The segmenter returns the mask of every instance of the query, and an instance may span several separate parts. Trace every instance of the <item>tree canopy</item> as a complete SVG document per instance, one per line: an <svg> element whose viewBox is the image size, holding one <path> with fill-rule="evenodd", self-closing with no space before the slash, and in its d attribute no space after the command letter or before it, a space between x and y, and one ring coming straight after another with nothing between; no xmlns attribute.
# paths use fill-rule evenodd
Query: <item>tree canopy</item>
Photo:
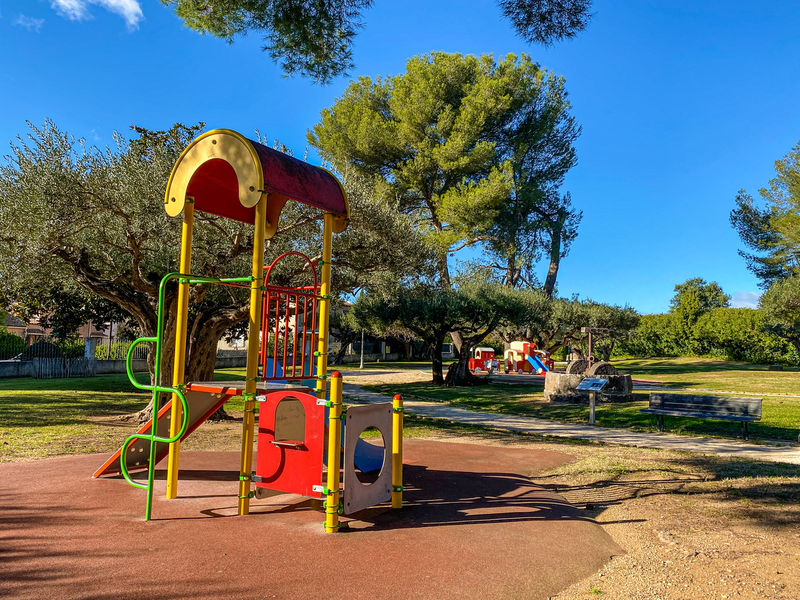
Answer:
<svg viewBox="0 0 800 600"><path fill-rule="evenodd" d="M372 0L162 0L163 4L174 7L176 14L192 29L218 37L230 42L238 35L255 32L264 36L264 48L288 75L300 74L322 83L327 83L334 77L345 73L353 66L352 45L354 37L363 24L363 14L372 4ZM529 42L549 44L562 39L571 38L587 26L591 18L591 0L498 0L503 16L510 20L520 37Z"/></svg>
<svg viewBox="0 0 800 600"><path fill-rule="evenodd" d="M482 243L513 263L512 278L516 283L520 271L519 258L533 260L539 247L541 231L560 220L562 229L561 240L569 239L576 223L563 199L552 202L555 191L575 159L572 143L580 130L570 115L563 80L524 57L510 55L497 63L491 56L474 57L438 52L408 60L406 73L384 79L363 77L352 83L332 107L323 111L321 120L309 133L309 141L339 171L351 169L374 180L378 197L412 219L436 251L439 283L444 289L453 285L447 256L465 247Z"/></svg>
<svg viewBox="0 0 800 600"><path fill-rule="evenodd" d="M165 132L135 128L132 140L118 135L115 149L91 147L48 122L41 127L32 126L28 139L17 142L0 170L0 248L5 258L0 268L6 304L38 311L71 311L74 296L105 299L129 315L143 335L155 334L158 286L163 275L177 270L181 220L168 218L163 208L163 190L175 160L201 127L177 124ZM375 201L356 177L344 177L353 213L349 229L336 238L334 292L348 293L389 271L397 279L423 269L427 256L407 218ZM196 380L211 377L219 337L248 316L248 291L202 284L191 286L187 377ZM252 249L252 226L200 212L196 215L192 271L210 277L249 274ZM318 258L321 244L319 213L299 203L286 204L278 231L265 248L267 262L286 250L297 250ZM165 363L170 365L175 313L175 294L168 295ZM293 272L279 273L288 282Z"/></svg>
<svg viewBox="0 0 800 600"><path fill-rule="evenodd" d="M536 315L547 311L543 307L549 300L542 294L509 289L501 286L485 283L444 290L428 284L421 284L406 288L398 286L391 290L363 295L353 306L353 316L360 326L378 335L391 335L397 337L415 337L424 341L432 358L432 378L434 383L445 384L441 357L444 340L449 333L458 332L463 341L458 362L449 374L447 384L460 384L468 380L467 365L470 351L499 327L518 326L536 319Z"/></svg>
<svg viewBox="0 0 800 600"><path fill-rule="evenodd" d="M736 199L736 207L730 214L731 223L740 236L747 250L740 250L739 254L746 260L747 266L761 281L761 286L767 288L773 282L800 272L800 142L785 157L775 162L776 175L765 188L759 189L760 203L744 190L740 190Z"/></svg>
<svg viewBox="0 0 800 600"><path fill-rule="evenodd" d="M533 340L544 350L554 353L566 347L584 352L587 348L587 336L580 330L585 327L605 328L610 331L606 334L595 338L595 352L607 360L618 342L628 339L639 323L640 316L633 308L604 304L588 300L553 298L550 309L545 315L544 322L539 325L538 331L521 332L506 338L510 341L511 337Z"/></svg>
<svg viewBox="0 0 800 600"><path fill-rule="evenodd" d="M800 358L800 276L794 275L773 283L760 299L760 308L766 319L766 324L769 330L790 342L794 346Z"/></svg>
<svg viewBox="0 0 800 600"><path fill-rule="evenodd" d="M713 309L728 306L730 298L716 282L707 282L701 278L693 278L674 286L675 293L670 302L670 310L693 324L701 315Z"/></svg>

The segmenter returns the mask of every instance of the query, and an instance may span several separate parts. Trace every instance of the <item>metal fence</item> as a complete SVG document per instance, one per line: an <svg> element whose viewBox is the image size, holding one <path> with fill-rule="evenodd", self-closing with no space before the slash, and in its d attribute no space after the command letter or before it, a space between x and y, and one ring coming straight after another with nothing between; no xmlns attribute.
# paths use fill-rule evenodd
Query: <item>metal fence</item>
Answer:
<svg viewBox="0 0 800 600"><path fill-rule="evenodd" d="M95 367L96 361L86 358L83 341L64 341L48 338L39 338L26 341L22 337L3 331L0 335L0 360L3 376L30 376L38 378L83 377L95 375Z"/></svg>
<svg viewBox="0 0 800 600"><path fill-rule="evenodd" d="M62 358L71 359L85 356L83 342L67 341L62 341L51 338L39 338L26 342L22 337L6 333L0 337L0 360L7 360L28 361L37 358Z"/></svg>
<svg viewBox="0 0 800 600"><path fill-rule="evenodd" d="M109 373L124 372L124 365L119 364L126 359L132 342L125 342L104 340L95 347L93 357L86 357L86 343L82 340L65 341L41 337L27 342L20 336L6 332L0 331L0 378L11 377L34 377L38 378L81 377L93 376L98 373ZM228 346L221 341L217 351L217 360L225 367L236 367L244 365L246 350ZM139 361L146 360L152 344L141 344L134 349L133 358Z"/></svg>

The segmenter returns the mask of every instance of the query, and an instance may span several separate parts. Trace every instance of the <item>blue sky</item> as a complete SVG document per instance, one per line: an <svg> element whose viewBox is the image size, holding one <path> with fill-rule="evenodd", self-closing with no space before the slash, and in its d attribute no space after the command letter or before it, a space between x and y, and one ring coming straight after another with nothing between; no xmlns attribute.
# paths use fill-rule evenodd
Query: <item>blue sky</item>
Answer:
<svg viewBox="0 0 800 600"><path fill-rule="evenodd" d="M578 238L559 273L559 293L635 307L644 313L666 311L675 284L696 276L718 281L726 292L745 302L758 292L757 282L736 253L741 244L727 221L738 188L755 193L773 176L774 162L800 141L800 35L800 2L709 1L693 3L675 0L623 2L595 0L593 23L578 38L546 48L526 44L517 38L493 1L452 0L391 2L380 0L365 15L366 26L356 38L353 76L401 73L408 57L434 50L493 55L526 52L545 67L565 76L576 116L584 131L577 145L579 165L569 174L565 186L584 215ZM0 147L5 155L10 141L27 130L26 120L37 124L50 117L62 128L100 144L111 143L111 133L133 124L162 129L177 121L229 128L282 141L301 155L306 146L305 133L350 81L344 77L323 88L300 78L286 79L262 51L258 36L241 37L232 45L190 31L157 0L0 0L0 115Z"/></svg>

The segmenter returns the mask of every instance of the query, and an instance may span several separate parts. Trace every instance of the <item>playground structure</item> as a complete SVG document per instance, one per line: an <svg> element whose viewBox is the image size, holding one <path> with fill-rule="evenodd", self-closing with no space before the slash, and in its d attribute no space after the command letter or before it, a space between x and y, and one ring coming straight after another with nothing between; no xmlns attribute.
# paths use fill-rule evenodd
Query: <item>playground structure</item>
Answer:
<svg viewBox="0 0 800 600"><path fill-rule="evenodd" d="M344 416L340 373L327 374L332 244L333 233L341 233L347 227L349 212L346 196L337 179L329 172L254 142L231 130L212 130L192 140L175 164L166 189L165 208L169 216L183 215L179 272L165 275L159 289L157 335L137 339L128 350L127 365L132 385L153 393L153 417L94 473L94 477L119 472L132 485L146 490L145 520L151 519L155 465L167 456L167 498L177 498L181 442L235 395L245 398L240 459L238 515L248 515L251 498L269 490L325 499L325 532L338 531L340 514L349 514L391 499L393 509L402 505L402 399L397 395L392 403L350 407ZM189 286L196 284L228 285L250 289L246 377L243 382L185 382ZM250 276L221 278L190 274L195 210L254 225L252 271ZM264 267L264 242L276 233L281 210L289 199L323 210L322 253L317 262L298 252L284 253ZM166 292L169 282L178 282L175 353L171 386L139 384L132 374L131 360L135 347L143 343L155 344L155 382L161 381L161 360L164 343ZM280 285L272 280L275 270L287 261L300 262L307 281L299 285ZM364 442L359 435L371 426L378 429L383 439L383 448ZM258 409L257 468L252 472L256 405ZM379 472L375 481L363 484L355 470ZM147 484L134 481L129 471L147 469ZM161 394L171 394L171 399L160 407ZM339 471L344 466L344 489Z"/></svg>
<svg viewBox="0 0 800 600"><path fill-rule="evenodd" d="M468 366L469 370L475 373L486 371L491 374L497 369L499 368L499 364L495 357L495 352L494 348L488 347L476 347L473 351L473 355L470 357Z"/></svg>
<svg viewBox="0 0 800 600"><path fill-rule="evenodd" d="M538 350L535 342L515 341L510 344L510 348L505 351L504 362L504 373L530 374L534 373L538 374L542 374L552 370L555 362L550 358L550 353L543 350Z"/></svg>

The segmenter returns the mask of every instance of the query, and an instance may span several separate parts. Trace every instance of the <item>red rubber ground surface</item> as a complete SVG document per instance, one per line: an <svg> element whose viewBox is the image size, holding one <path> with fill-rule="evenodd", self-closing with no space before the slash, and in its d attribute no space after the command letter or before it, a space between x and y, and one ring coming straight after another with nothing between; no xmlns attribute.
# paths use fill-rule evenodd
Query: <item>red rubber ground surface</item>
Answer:
<svg viewBox="0 0 800 600"><path fill-rule="evenodd" d="M597 570L611 555L623 553L602 529L557 495L531 484L528 477L572 460L563 453L477 445L409 440L405 451L406 506L400 512L381 507L360 513L348 533L323 534L323 515L297 496L285 496L253 501L251 516L235 516L238 473L238 452L183 452L179 500L162 499L164 474L161 470L152 523L143 522L144 493L117 478L92 480L90 475L106 457L88 455L0 465L0 597L56 600L63 598L283 598L287 599L544 598Z"/></svg>

